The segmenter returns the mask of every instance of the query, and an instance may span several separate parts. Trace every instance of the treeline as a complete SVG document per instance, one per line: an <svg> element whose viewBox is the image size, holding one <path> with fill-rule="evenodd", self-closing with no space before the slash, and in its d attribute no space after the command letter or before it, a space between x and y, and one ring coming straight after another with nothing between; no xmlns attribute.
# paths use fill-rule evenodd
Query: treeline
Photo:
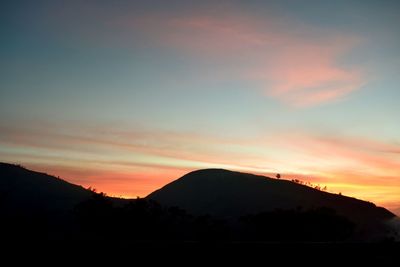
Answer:
<svg viewBox="0 0 400 267"><path fill-rule="evenodd" d="M164 207L151 200L141 199L133 200L123 205L116 205L108 198L101 194L94 194L93 198L78 205L74 210L74 214L78 227L78 237L93 239L93 238L123 240L156 241L168 240L183 241L262 241L285 242L301 242L344 241L350 239L356 226L347 219L336 214L334 210L326 208L321 208L309 210L304 210L300 208L293 210L277 210L258 214L248 215L230 221L218 219L208 215L200 216L194 216L189 214L184 210L177 207Z"/></svg>
<svg viewBox="0 0 400 267"><path fill-rule="evenodd" d="M352 237L356 226L345 218L337 215L334 210L323 208L308 210L297 209L293 210L279 210L257 214L248 215L238 218L227 220L218 219L208 215L200 216L194 216L177 207L164 207L154 201L145 199L139 199L128 201L120 201L108 197L101 193L93 193L91 198L77 205L74 210L64 214L44 211L39 213L19 215L1 215L2 225L1 231L3 239L65 240L83 240L124 241L175 241L179 242L226 241L237 241L252 242L256 241L275 242L317 242L346 241Z"/></svg>
<svg viewBox="0 0 400 267"><path fill-rule="evenodd" d="M200 216L196 217L189 214L184 210L177 207L172 207L166 208L154 201L139 198L122 205L115 204L111 199L106 197L101 194L94 194L92 198L77 205L74 211L74 215L78 228L78 234L80 238L89 239L102 239L125 240L148 241L160 241L164 240L175 241L228 240L230 236L229 228L226 222L214 219L210 216Z"/></svg>

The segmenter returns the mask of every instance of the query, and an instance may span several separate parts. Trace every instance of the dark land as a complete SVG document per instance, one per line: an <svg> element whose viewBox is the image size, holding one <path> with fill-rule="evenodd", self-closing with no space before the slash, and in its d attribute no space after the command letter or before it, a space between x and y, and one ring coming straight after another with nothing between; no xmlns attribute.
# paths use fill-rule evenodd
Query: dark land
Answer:
<svg viewBox="0 0 400 267"><path fill-rule="evenodd" d="M179 261L188 258L195 259L194 264L208 264L212 259L226 263L255 264L260 261L299 262L321 263L334 265L346 263L388 265L396 262L399 251L398 234L390 223L397 217L387 210L364 201L315 189L295 182L218 169L211 169L192 172L141 199L122 199L109 197L70 183L53 176L28 170L20 166L0 163L0 212L2 241L8 251L44 251L50 255L62 257L67 253L70 258L81 255L112 259L130 257L142 258L150 262L162 259Z"/></svg>

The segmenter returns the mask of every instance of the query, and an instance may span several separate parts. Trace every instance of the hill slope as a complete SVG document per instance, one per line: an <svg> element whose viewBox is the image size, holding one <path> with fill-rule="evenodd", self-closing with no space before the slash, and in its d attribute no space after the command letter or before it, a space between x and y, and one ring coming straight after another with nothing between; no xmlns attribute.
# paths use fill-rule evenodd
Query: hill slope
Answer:
<svg viewBox="0 0 400 267"><path fill-rule="evenodd" d="M81 187L67 182L58 178L43 173L31 171L19 166L5 163L0 163L0 205L3 213L14 214L34 214L38 212L64 212L72 209L77 204L90 197L92 192Z"/></svg>
<svg viewBox="0 0 400 267"><path fill-rule="evenodd" d="M251 214L270 211L277 209L294 209L301 207L305 209L323 207L333 208L339 214L345 216L355 222L378 221L395 217L392 213L385 209L377 207L372 203L344 196L324 192L286 180L279 180L266 177L220 169L205 169L189 173L147 196L147 198L155 200L166 206L178 206L196 215L207 214L218 217L231 218Z"/></svg>

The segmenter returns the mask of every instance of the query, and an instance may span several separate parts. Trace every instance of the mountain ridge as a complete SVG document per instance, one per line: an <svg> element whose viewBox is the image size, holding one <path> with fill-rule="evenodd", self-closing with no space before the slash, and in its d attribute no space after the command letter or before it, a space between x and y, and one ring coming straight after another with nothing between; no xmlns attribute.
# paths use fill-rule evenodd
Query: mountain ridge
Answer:
<svg viewBox="0 0 400 267"><path fill-rule="evenodd" d="M281 209L286 209L327 207L335 209L338 213L358 222L366 219L373 220L377 216L381 218L390 218L396 216L384 208L375 206L375 204L354 198L322 191L286 180L272 178L265 176L232 171L221 169L204 169L191 172L153 192L146 197L157 201L164 205L171 206L178 206L196 214L208 214L223 217L236 217L248 213L256 213Z"/></svg>
<svg viewBox="0 0 400 267"><path fill-rule="evenodd" d="M119 199L89 190L44 173L31 171L16 165L0 163L0 219L8 225L4 234L13 239L17 236L22 237L43 238L47 236L54 238L69 239L71 234L78 240L86 238L121 238L128 234L132 240L139 237L154 240L159 238L155 231L168 240L178 237L183 240L189 237L198 240L205 234L212 238L226 238L230 235L237 240L253 239L270 240L344 240L351 237L355 240L384 240L393 236L393 227L384 224L390 219L396 218L392 213L371 203L353 198L320 191L291 181L219 169L209 169L193 171L155 191L145 198L139 199ZM353 233L353 224L358 227Z"/></svg>
<svg viewBox="0 0 400 267"><path fill-rule="evenodd" d="M381 211L381 215L388 217L395 215L382 207L376 207L373 203L346 196L334 194L322 191L284 179L277 179L264 176L213 168L192 171L149 194L146 198L155 200L166 206L177 206L195 214L205 213L203 214L222 215L227 218L251 213L255 213L277 209L310 208L321 206L328 206L335 199L340 202L350 202L354 208L369 209L374 208ZM41 172L33 171L18 165L6 163L0 163L0 194L2 206L11 211L20 209L27 210L37 209L44 210L70 210L77 204L91 197L93 192L80 186L51 175ZM345 216L357 217L353 209L351 212L344 212ZM169 197L165 198L165 190L172 191L173 198ZM233 204L230 206L222 206L217 203L222 202ZM286 202L289 197L294 199L295 204ZM344 210L337 209L339 204L334 205L339 212ZM195 207L188 204L198 203ZM250 205L244 201L251 200ZM130 199L120 199L124 201ZM30 201L21 201L23 199Z"/></svg>
<svg viewBox="0 0 400 267"><path fill-rule="evenodd" d="M45 212L65 212L72 209L77 204L89 198L94 193L89 190L54 176L41 172L33 171L18 165L6 163L0 163L0 193L3 210L12 213L19 212L24 213Z"/></svg>

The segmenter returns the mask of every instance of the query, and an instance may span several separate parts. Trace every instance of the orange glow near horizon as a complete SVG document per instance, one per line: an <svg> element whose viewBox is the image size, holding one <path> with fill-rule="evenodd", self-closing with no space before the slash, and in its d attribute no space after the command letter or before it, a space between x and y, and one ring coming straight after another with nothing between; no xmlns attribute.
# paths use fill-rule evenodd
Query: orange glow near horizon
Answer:
<svg viewBox="0 0 400 267"><path fill-rule="evenodd" d="M58 176L65 180L82 186L86 188L90 187L95 189L99 192L104 192L110 196L125 198L145 197L152 192L181 177L194 169L172 169L166 168L155 169L151 168L145 172L133 172L103 171L78 170L71 168L61 168L53 166L30 164L26 166L36 171L45 172L51 175ZM400 195L400 190L398 186L376 184L372 177L368 177L372 180L362 183L340 182L333 182L325 177L321 176L288 173L281 173L283 179L289 180L296 179L323 187L327 185L327 192L338 194L339 193L348 196L372 202L379 206L383 206L394 211L398 208L398 203L395 197ZM335 177L338 181L351 181L351 177L342 174ZM252 173L264 176L274 178L276 173L265 172ZM246 172L243 168L231 168L231 170ZM252 174L251 170L247 171Z"/></svg>
<svg viewBox="0 0 400 267"><path fill-rule="evenodd" d="M155 190L193 170L205 168L222 168L274 177L275 173L281 173L284 179L296 179L328 187L329 192L342 194L366 200L393 209L397 209L400 183L397 179L400 173L399 146L373 140L348 137L328 137L314 136L301 133L267 135L250 141L239 138L221 138L214 136L186 133L175 134L171 132L164 133L160 132L152 134L149 130L144 133L137 132L115 133L111 131L104 135L93 138L55 133L47 133L45 144L40 141L40 132L20 131L26 134L13 134L18 129L8 129L7 143L13 143L12 153L7 151L7 145L3 144L2 158L9 162L20 163L30 168L64 178L68 181L82 186L95 188L112 196L132 198L143 197ZM170 147L175 149L165 149L161 147ZM77 153L75 146L82 152Z"/></svg>

